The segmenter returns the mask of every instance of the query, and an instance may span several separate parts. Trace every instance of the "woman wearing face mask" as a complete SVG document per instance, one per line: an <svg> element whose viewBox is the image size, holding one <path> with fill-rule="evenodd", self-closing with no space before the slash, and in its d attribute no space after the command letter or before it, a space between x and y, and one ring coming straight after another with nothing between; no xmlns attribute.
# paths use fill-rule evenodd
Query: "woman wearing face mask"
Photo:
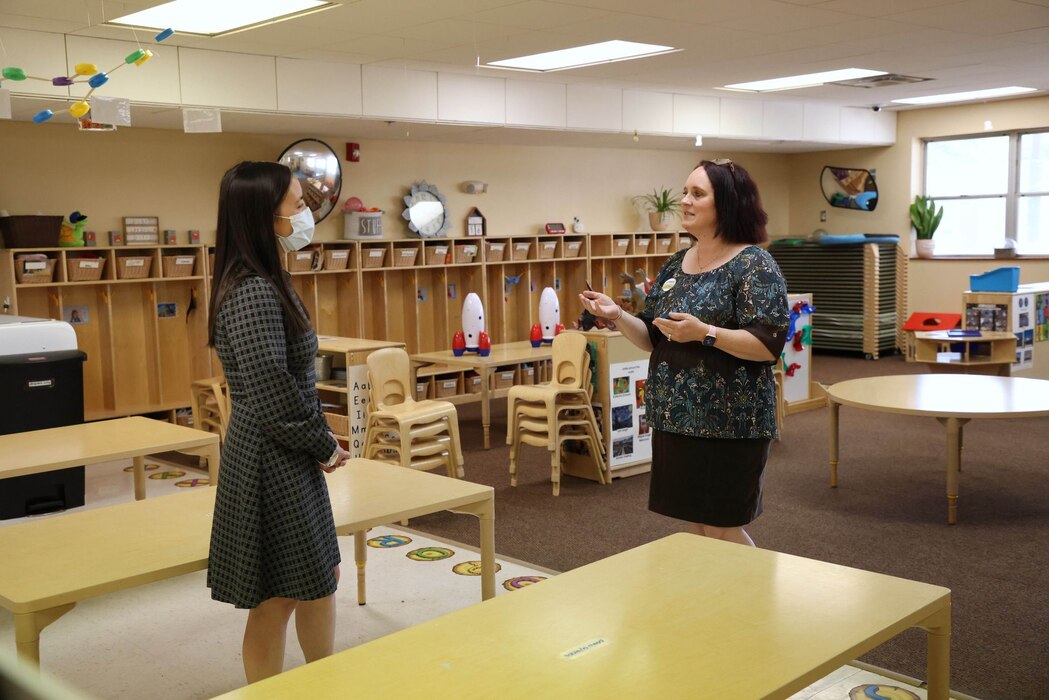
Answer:
<svg viewBox="0 0 1049 700"><path fill-rule="evenodd" d="M349 457L328 430L315 389L314 359L318 344L307 313L280 264L281 251L299 250L311 241L314 224L312 213L303 203L301 186L286 166L270 162L243 162L230 169L221 181L208 341L215 347L230 388L232 411L223 446L211 539L208 581L214 599L249 609L243 641L243 663L248 683L282 672L287 624L294 611L298 639L307 662L331 655L334 642L335 592L339 576L340 555L323 472L333 472Z"/></svg>

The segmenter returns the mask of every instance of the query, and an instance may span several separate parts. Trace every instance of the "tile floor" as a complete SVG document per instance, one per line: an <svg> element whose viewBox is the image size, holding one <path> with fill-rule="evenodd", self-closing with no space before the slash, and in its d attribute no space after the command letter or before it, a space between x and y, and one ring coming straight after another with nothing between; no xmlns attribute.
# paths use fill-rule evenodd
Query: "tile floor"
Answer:
<svg viewBox="0 0 1049 700"><path fill-rule="evenodd" d="M244 613L209 600L204 571L79 603L77 609L48 628L42 636L43 669L91 696L110 698L161 697L171 699L208 698L242 685L239 651ZM358 606L352 579L347 579L337 595L339 626L336 649L344 649L468 605L479 599L477 578L453 573L453 565L478 558L476 551L404 528L388 527L371 531L376 543L396 544L395 537L412 540L397 547L377 547L369 551L368 606ZM792 696L789 700L926 700L925 690L862 667L844 666ZM128 461L90 467L87 472L85 510L133 499L133 486ZM205 473L152 458L147 459L147 498L207 487L188 485ZM507 595L514 584L556 574L535 566L498 557L497 593ZM453 552L437 576L432 562L413 562L402 554L423 547L439 547ZM0 654L13 649L13 617L0 609ZM286 669L303 663L295 642L289 642ZM344 562L353 562L352 538L340 538ZM21 523L24 519L0 521L0 527ZM91 655L82 653L86 647L94 649ZM55 514L36 517L62 517Z"/></svg>

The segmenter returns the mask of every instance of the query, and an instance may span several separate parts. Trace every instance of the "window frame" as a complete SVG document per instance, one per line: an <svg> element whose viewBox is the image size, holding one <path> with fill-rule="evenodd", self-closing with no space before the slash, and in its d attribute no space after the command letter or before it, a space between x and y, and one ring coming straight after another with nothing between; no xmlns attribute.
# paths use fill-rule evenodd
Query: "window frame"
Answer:
<svg viewBox="0 0 1049 700"><path fill-rule="evenodd" d="M1019 210L1021 198L1031 196L1049 196L1049 191L1044 191L1020 192L1020 161L1021 157L1020 142L1023 136L1031 134L1049 134L1049 128L1042 127L1005 131L931 137L922 140L922 192L929 192L928 171L928 144L949 141L958 141L1008 136L1008 169L1006 194L939 196L934 198L937 202L946 201L1005 199L1005 238L1018 243ZM967 253L953 254L945 257L988 257L993 254L993 250L987 253ZM1031 257L1040 257L1049 256L1049 250L1042 252L1027 254Z"/></svg>

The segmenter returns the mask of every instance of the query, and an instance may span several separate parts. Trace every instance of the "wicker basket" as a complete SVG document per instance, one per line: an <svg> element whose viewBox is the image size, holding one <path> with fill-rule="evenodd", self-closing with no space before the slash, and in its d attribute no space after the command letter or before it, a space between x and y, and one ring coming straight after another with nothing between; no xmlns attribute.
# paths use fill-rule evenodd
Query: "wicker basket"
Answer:
<svg viewBox="0 0 1049 700"><path fill-rule="evenodd" d="M54 274L55 260L41 255L21 255L15 257L15 271L17 284L42 284L52 282Z"/></svg>
<svg viewBox="0 0 1049 700"><path fill-rule="evenodd" d="M612 256L619 256L626 255L628 251L630 243L630 238L614 238L612 242Z"/></svg>
<svg viewBox="0 0 1049 700"><path fill-rule="evenodd" d="M140 279L149 277L151 268L152 257L148 256L128 256L116 258L117 264L116 273L117 279Z"/></svg>
<svg viewBox="0 0 1049 700"><path fill-rule="evenodd" d="M672 239L669 237L661 237L656 239L655 244L655 252L658 254L667 254L670 250Z"/></svg>
<svg viewBox="0 0 1049 700"><path fill-rule="evenodd" d="M558 242L559 241L538 241L538 255L539 259L549 259L554 258Z"/></svg>
<svg viewBox="0 0 1049 700"><path fill-rule="evenodd" d="M425 265L442 265L446 264L449 245L436 245L426 247L425 252Z"/></svg>
<svg viewBox="0 0 1049 700"><path fill-rule="evenodd" d="M475 244L462 244L454 246L454 262L459 264L472 263L476 255L479 247Z"/></svg>
<svg viewBox="0 0 1049 700"><path fill-rule="evenodd" d="M457 395L459 392L459 381L457 377L445 376L441 377L435 377L434 382L434 392L436 398L445 398Z"/></svg>
<svg viewBox="0 0 1049 700"><path fill-rule="evenodd" d="M349 436L349 421L347 415L330 412L324 412L324 415L332 432L337 436L345 438Z"/></svg>
<svg viewBox="0 0 1049 700"><path fill-rule="evenodd" d="M350 249L337 249L333 250L324 250L323 270L343 270L347 269L349 261L350 253Z"/></svg>
<svg viewBox="0 0 1049 700"><path fill-rule="evenodd" d="M581 249L582 241L565 240L563 246L563 257L568 258L572 258L577 257Z"/></svg>
<svg viewBox="0 0 1049 700"><path fill-rule="evenodd" d="M519 260L527 260L531 249L532 243L531 241L515 241L512 245L512 250L511 259L516 261Z"/></svg>
<svg viewBox="0 0 1049 700"><path fill-rule="evenodd" d="M490 241L485 243L485 256L487 261L492 262L499 262L504 260L505 242L494 242Z"/></svg>
<svg viewBox="0 0 1049 700"><path fill-rule="evenodd" d="M23 215L0 217L0 233L2 233L5 247L12 248L39 247L57 247L63 216Z"/></svg>
<svg viewBox="0 0 1049 700"><path fill-rule="evenodd" d="M418 247L402 247L400 248L395 248L394 253L393 265L396 267L406 267L414 265L418 252Z"/></svg>
<svg viewBox="0 0 1049 700"><path fill-rule="evenodd" d="M477 374L469 374L464 377L464 392L470 394L476 394L481 393L482 385L481 376Z"/></svg>
<svg viewBox="0 0 1049 700"><path fill-rule="evenodd" d="M301 251L289 252L286 259L287 263L287 268L289 272L307 272L312 270L316 259L316 251L309 250Z"/></svg>
<svg viewBox="0 0 1049 700"><path fill-rule="evenodd" d="M67 281L71 282L92 281L101 280L105 264L105 259L101 258L70 258L66 260L67 276Z"/></svg>
<svg viewBox="0 0 1049 700"><path fill-rule="evenodd" d="M694 240L689 236L683 233L678 240L678 249L681 250L687 249L691 247Z"/></svg>
<svg viewBox="0 0 1049 700"><path fill-rule="evenodd" d="M647 237L640 237L635 239L634 244L634 254L643 255L647 253L651 239Z"/></svg>
<svg viewBox="0 0 1049 700"><path fill-rule="evenodd" d="M192 276L194 269L196 257L192 255L167 255L162 257L163 269L163 273L164 277L183 277Z"/></svg>
<svg viewBox="0 0 1049 700"><path fill-rule="evenodd" d="M380 268L384 266L386 248L374 247L370 248L364 247L361 251L362 268Z"/></svg>

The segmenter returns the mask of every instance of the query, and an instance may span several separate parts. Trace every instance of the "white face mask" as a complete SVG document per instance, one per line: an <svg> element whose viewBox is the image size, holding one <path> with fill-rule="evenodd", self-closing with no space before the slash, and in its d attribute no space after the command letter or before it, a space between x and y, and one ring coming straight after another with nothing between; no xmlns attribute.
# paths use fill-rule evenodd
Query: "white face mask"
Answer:
<svg viewBox="0 0 1049 700"><path fill-rule="evenodd" d="M276 215L276 218L288 219L292 225L292 233L286 237L277 235L278 242L286 252L298 251L311 243L314 234L315 224L312 211L306 208L289 217Z"/></svg>

